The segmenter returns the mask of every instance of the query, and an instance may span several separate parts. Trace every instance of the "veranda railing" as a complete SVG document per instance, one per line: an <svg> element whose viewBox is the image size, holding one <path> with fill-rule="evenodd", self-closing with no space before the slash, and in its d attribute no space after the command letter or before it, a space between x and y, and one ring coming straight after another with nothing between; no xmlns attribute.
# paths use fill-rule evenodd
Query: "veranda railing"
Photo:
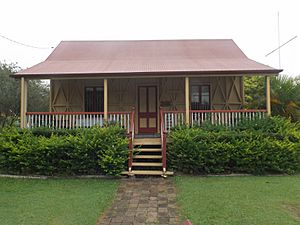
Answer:
<svg viewBox="0 0 300 225"><path fill-rule="evenodd" d="M267 111L265 110L192 110L190 111L191 115L191 124L192 126L196 125L200 125L208 121L212 124L228 126L231 127L237 125L240 121L245 120L253 120L257 118L264 118Z"/></svg>
<svg viewBox="0 0 300 225"><path fill-rule="evenodd" d="M97 125L101 127L107 122L110 123L115 123L126 129L127 133L131 132L130 131L131 112L108 112L107 121L105 121L103 112L26 112L26 120L27 128L46 127L57 129L65 129L84 128L88 128Z"/></svg>
<svg viewBox="0 0 300 225"><path fill-rule="evenodd" d="M230 127L235 126L239 122L243 120L253 120L257 118L263 118L266 116L267 110L254 110L249 110L190 110L190 119L189 124L192 126L198 126L204 123L209 123L218 125L222 125ZM169 132L173 127L183 125L185 124L185 111L163 111L161 118L163 118L164 126L166 131Z"/></svg>

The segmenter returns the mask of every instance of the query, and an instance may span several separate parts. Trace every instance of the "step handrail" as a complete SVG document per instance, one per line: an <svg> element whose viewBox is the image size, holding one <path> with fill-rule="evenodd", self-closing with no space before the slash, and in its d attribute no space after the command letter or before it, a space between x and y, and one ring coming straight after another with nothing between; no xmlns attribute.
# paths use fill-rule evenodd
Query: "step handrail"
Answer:
<svg viewBox="0 0 300 225"><path fill-rule="evenodd" d="M130 174L132 170L133 156L133 146L135 134L135 125L134 121L135 117L135 109L133 106L132 108L130 122L129 140L129 151L128 168Z"/></svg>
<svg viewBox="0 0 300 225"><path fill-rule="evenodd" d="M163 169L163 173L166 173L167 166L166 159L166 139L167 131L165 129L164 116L164 112L162 106L160 109L160 114L161 130L161 138L162 154L162 159Z"/></svg>

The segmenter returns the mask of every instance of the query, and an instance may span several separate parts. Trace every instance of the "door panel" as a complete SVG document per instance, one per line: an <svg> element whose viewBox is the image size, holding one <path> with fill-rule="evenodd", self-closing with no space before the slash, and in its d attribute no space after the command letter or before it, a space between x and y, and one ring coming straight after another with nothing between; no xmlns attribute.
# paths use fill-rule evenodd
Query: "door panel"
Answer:
<svg viewBox="0 0 300 225"><path fill-rule="evenodd" d="M139 86L138 89L138 125L139 133L156 133L157 131L157 87L155 86Z"/></svg>
<svg viewBox="0 0 300 225"><path fill-rule="evenodd" d="M147 88L143 87L140 87L139 92L139 111L145 113L147 112Z"/></svg>
<svg viewBox="0 0 300 225"><path fill-rule="evenodd" d="M147 128L147 118L140 118L140 125L139 123L140 127L141 128Z"/></svg>
<svg viewBox="0 0 300 225"><path fill-rule="evenodd" d="M156 87L148 87L148 112L156 112Z"/></svg>

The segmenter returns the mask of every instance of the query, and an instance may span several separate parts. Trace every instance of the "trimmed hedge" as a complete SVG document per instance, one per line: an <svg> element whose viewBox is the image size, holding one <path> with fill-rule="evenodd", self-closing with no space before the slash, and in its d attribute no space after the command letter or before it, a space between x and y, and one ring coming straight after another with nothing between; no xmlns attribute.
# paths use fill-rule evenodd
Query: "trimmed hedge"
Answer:
<svg viewBox="0 0 300 225"><path fill-rule="evenodd" d="M300 131L299 124L292 123L286 119L275 117L271 118L259 119L252 121L244 121L234 128L230 129L224 129L224 127L214 126L205 124L204 127L183 127L174 129L170 135L171 140L167 147L168 149L168 166L171 166L174 170L186 173L198 174L241 173L261 174L270 173L286 173L291 174L296 172L299 168L300 138Z"/></svg>
<svg viewBox="0 0 300 225"><path fill-rule="evenodd" d="M71 130L73 131L63 130L58 131L46 129L47 128L28 130L24 129L20 130L16 128L6 128L1 131L0 136L0 171L12 174L30 174L53 175L67 175L100 174L119 175L125 168L128 155L128 140L123 129L116 126L111 126L102 128L95 127L83 130Z"/></svg>

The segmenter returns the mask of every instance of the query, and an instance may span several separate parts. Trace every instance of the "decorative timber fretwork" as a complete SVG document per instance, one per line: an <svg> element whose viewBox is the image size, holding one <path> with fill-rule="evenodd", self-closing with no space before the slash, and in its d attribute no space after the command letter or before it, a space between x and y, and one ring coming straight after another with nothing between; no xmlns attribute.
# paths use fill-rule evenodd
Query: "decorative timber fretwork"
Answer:
<svg viewBox="0 0 300 225"><path fill-rule="evenodd" d="M83 91L83 84L81 80L51 80L51 111L56 112L69 112L84 111L83 106L83 100L84 96Z"/></svg>
<svg viewBox="0 0 300 225"><path fill-rule="evenodd" d="M241 109L243 104L243 100L242 77L233 76L231 77L217 77L212 79L212 109Z"/></svg>
<svg viewBox="0 0 300 225"><path fill-rule="evenodd" d="M131 107L135 106L136 93L135 80L136 79L109 79L108 89L109 91L108 98L109 98L108 102L109 106L109 111L130 111Z"/></svg>
<svg viewBox="0 0 300 225"><path fill-rule="evenodd" d="M184 109L184 78L160 78L159 81L160 92L159 93L159 98L160 106L161 106L168 110L177 110Z"/></svg>

